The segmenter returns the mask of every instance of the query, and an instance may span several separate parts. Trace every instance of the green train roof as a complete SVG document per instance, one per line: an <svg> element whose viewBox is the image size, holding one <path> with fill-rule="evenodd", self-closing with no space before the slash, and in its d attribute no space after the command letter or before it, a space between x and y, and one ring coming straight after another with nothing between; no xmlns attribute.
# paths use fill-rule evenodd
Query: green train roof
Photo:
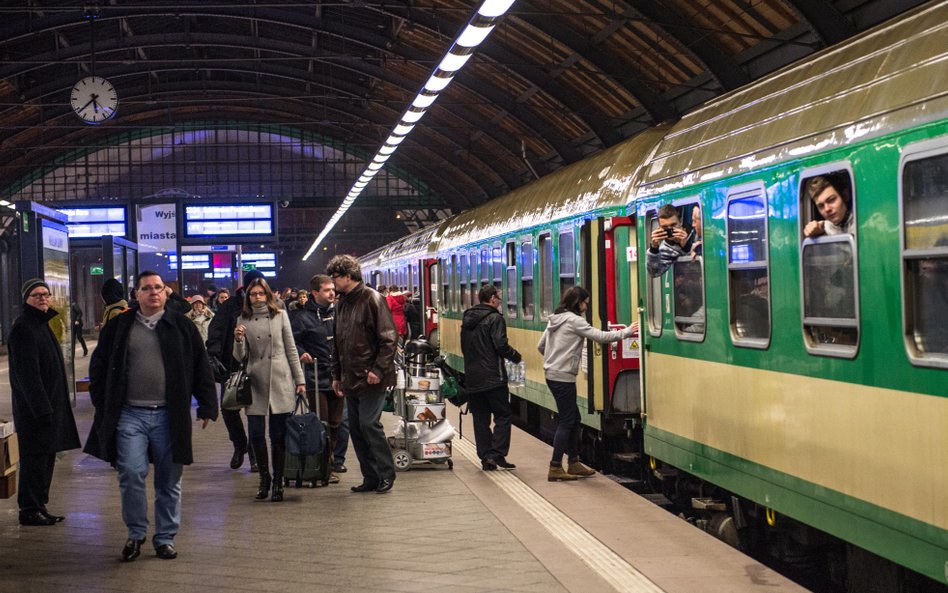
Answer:
<svg viewBox="0 0 948 593"><path fill-rule="evenodd" d="M948 114L948 53L948 2L941 1L924 6L891 23L881 25L838 47L833 47L717 99L683 117L667 134L645 172L639 195L654 194L806 156L830 147L861 141L909 126L942 119Z"/></svg>
<svg viewBox="0 0 948 593"><path fill-rule="evenodd" d="M605 208L625 205L629 198L629 192L636 185L642 165L648 160L667 127L658 127L646 131L628 140L541 178L502 197L461 213L444 225L437 248L443 250L503 235L542 224Z"/></svg>

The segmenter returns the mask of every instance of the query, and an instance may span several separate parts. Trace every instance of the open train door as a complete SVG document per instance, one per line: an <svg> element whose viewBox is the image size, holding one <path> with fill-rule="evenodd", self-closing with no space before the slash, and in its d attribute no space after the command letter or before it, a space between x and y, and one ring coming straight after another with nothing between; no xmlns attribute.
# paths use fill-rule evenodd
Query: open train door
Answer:
<svg viewBox="0 0 948 593"><path fill-rule="evenodd" d="M638 317L638 268L637 245L635 238L635 217L613 217L592 219L583 229L583 252L585 256L583 280L592 295L588 313L590 322L596 327L606 330L622 329L632 324ZM639 414L641 410L641 396L639 376L640 362L639 337L634 337L606 345L588 342L585 361L587 367L589 412L604 412L604 418Z"/></svg>
<svg viewBox="0 0 948 593"><path fill-rule="evenodd" d="M440 285L440 279L437 259L429 258L419 260L420 280L420 295L423 314L424 336L434 348L439 348L439 338L438 325L439 321L438 312L439 303L438 292Z"/></svg>

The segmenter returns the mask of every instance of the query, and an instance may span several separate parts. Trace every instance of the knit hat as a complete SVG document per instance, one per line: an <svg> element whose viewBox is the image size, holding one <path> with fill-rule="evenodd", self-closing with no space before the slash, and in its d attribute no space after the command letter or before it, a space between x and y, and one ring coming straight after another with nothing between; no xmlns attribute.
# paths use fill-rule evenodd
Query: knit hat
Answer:
<svg viewBox="0 0 948 593"><path fill-rule="evenodd" d="M37 278L29 279L23 284L21 292L25 303L29 296L37 287L43 287L51 292L49 286L43 279Z"/></svg>
<svg viewBox="0 0 948 593"><path fill-rule="evenodd" d="M263 279L266 277L258 270L250 270L244 274L243 279L243 286L246 287L254 280L258 278Z"/></svg>
<svg viewBox="0 0 948 593"><path fill-rule="evenodd" d="M109 278L104 283L101 290L101 295L106 305L110 305L124 299L124 293L123 288L120 282L113 278Z"/></svg>

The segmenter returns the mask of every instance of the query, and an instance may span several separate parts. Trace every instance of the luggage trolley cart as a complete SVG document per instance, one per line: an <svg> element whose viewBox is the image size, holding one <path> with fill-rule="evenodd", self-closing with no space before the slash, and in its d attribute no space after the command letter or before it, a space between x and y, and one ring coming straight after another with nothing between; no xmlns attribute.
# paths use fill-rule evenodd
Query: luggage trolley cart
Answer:
<svg viewBox="0 0 948 593"><path fill-rule="evenodd" d="M400 419L388 441L392 450L396 471L406 471L416 464L446 464L449 469L453 469L452 450L452 441L455 431L445 417L445 404L440 390L441 380L440 370L432 363L434 350L427 341L419 339L409 342L405 349L405 363L398 371L399 375L394 395L395 413Z"/></svg>

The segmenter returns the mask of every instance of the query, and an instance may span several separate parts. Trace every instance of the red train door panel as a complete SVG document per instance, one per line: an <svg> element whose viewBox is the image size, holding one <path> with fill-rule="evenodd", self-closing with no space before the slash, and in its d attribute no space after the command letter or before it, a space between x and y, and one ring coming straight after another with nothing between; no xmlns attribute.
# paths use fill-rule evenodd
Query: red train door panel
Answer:
<svg viewBox="0 0 948 593"><path fill-rule="evenodd" d="M635 219L628 217L608 217L591 221L589 231L585 235L590 244L586 253L598 261L588 261L587 273L590 277L591 307L591 322L597 327L607 330L624 329L638 319L637 258L635 235ZM639 375L640 352L638 335L607 345L592 344L588 354L590 390L590 412L595 410L621 414L638 414L641 410Z"/></svg>

